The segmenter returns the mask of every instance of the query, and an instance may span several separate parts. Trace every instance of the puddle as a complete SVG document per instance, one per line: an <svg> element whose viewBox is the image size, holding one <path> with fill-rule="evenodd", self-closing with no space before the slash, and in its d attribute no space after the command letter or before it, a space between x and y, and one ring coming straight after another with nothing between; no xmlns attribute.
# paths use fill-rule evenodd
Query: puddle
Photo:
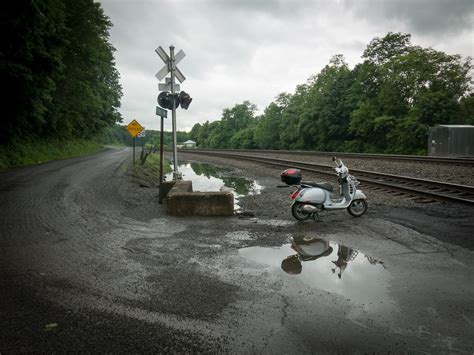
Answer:
<svg viewBox="0 0 474 355"><path fill-rule="evenodd" d="M226 176L226 172L230 172L232 169L218 167L210 164L200 163L183 163L178 166L178 170L183 174L183 180L191 180L193 184L193 191L199 191L203 192L208 191L222 191L227 190L232 192L234 196L234 209L237 210L240 208L238 204L238 198L242 196L259 194L263 188L256 180L252 180L240 177ZM174 174L170 173L165 176L167 181L172 180Z"/></svg>
<svg viewBox="0 0 474 355"><path fill-rule="evenodd" d="M239 254L245 258L268 266L268 271L277 274L283 278L290 278L300 280L302 287L310 287L341 295L357 303L369 305L373 305L381 303L388 298L387 291L387 273L382 262L349 247L327 240L316 238L301 237L293 237L290 244L286 244L278 248L252 247L240 249Z"/></svg>

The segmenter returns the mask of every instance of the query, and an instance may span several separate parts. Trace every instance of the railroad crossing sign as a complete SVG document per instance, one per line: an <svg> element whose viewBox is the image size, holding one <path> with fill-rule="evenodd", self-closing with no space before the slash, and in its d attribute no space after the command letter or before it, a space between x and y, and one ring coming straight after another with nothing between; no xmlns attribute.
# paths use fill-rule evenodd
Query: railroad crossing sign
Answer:
<svg viewBox="0 0 474 355"><path fill-rule="evenodd" d="M171 91L171 78L167 78L165 79L166 83L165 84L159 83L158 86L158 90L161 91ZM180 91L180 85L178 84L174 84L174 88L175 92L178 91Z"/></svg>
<svg viewBox="0 0 474 355"><path fill-rule="evenodd" d="M144 130L144 126L143 128L135 119L127 125L127 129L131 135L132 137L136 137L140 132Z"/></svg>
<svg viewBox="0 0 474 355"><path fill-rule="evenodd" d="M177 79L182 83L185 79L185 77L180 70L176 66L185 56L184 51L180 50L174 57L174 63L172 63L170 57L160 45L155 51L165 64L165 66L155 75L160 82L172 69L174 69L174 73ZM174 65L174 68L171 67Z"/></svg>

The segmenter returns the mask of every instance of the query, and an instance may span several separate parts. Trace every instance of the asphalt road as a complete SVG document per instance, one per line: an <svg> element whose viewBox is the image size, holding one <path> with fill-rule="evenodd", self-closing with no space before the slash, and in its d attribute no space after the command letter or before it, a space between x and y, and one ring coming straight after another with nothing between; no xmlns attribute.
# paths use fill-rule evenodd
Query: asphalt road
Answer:
<svg viewBox="0 0 474 355"><path fill-rule="evenodd" d="M166 216L165 207L157 203L158 190L141 187L124 172L131 150L106 150L96 155L47 163L0 173L0 328L0 353L35 352L135 352L348 353L352 352L473 353L474 309L473 208L447 204L406 208L371 204L370 212L361 218L353 218L343 211L324 214L320 221L295 222L289 212L288 192L276 188L278 181L275 176L256 169L236 169L232 174L252 175L264 188L261 194L241 199L242 210L254 212L255 217L205 218L174 218ZM298 263L289 244L291 237L303 241L307 248L327 248L319 257L302 257Z"/></svg>

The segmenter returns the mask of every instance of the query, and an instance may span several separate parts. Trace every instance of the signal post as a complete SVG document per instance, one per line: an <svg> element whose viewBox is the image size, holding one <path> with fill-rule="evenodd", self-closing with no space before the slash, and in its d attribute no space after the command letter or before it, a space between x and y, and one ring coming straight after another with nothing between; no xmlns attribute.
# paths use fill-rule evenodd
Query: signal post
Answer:
<svg viewBox="0 0 474 355"><path fill-rule="evenodd" d="M182 109L187 109L193 98L183 91L176 95L176 91L180 91L180 85L175 83L175 77L182 83L185 79L185 77L176 65L185 57L185 53L181 50L175 55L174 51L175 47L171 44L170 49L170 54L168 55L160 45L155 51L165 64L155 76L160 81L164 79L169 72L171 77L166 79L165 83L159 83L158 87L159 91L163 91L158 95L158 103L161 108L172 110L173 149L173 180L181 180L182 176L178 169L177 148L176 125L176 109L179 105Z"/></svg>

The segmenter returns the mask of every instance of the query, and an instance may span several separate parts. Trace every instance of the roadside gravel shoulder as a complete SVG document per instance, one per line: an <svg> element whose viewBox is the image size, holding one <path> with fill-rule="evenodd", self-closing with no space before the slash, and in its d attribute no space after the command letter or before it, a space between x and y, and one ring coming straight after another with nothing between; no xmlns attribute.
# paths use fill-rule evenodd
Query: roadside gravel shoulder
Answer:
<svg viewBox="0 0 474 355"><path fill-rule="evenodd" d="M428 234L442 241L458 245L474 250L474 221L472 217L474 213L474 208L460 204L428 201L414 197L403 196L397 193L375 189L361 184L360 187L368 197L369 209L366 216L377 216L416 230L421 233ZM280 180L281 169L275 168L241 160L200 155L180 153L179 158L184 160L204 162L220 166L234 167L233 174L257 180L264 188L260 195L251 195L241 199L240 203L242 210L254 215L258 218L265 219L293 220L290 210L291 201L288 197L293 190L291 187L283 188L276 187L284 185ZM334 185L338 183L336 179L328 180L326 176L304 175L304 180L329 181ZM326 212L321 212L321 220L330 220L332 216L347 212L343 211ZM347 162L350 170L351 165ZM347 218L354 218L348 215Z"/></svg>

